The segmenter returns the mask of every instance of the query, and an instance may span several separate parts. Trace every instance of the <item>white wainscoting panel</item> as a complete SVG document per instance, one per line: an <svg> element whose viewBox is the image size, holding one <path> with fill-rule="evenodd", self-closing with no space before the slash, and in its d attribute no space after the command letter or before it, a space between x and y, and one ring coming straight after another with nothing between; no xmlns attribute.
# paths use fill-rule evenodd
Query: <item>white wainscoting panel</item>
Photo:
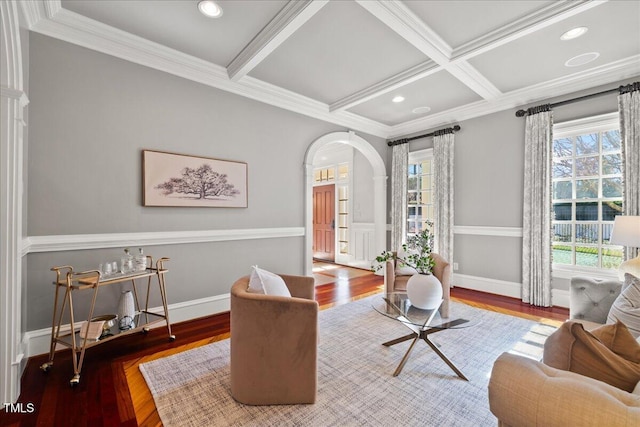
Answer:
<svg viewBox="0 0 640 427"><path fill-rule="evenodd" d="M375 223L352 223L352 229L351 238L353 262L358 265L370 266L371 262L375 257L375 242L374 238L375 234Z"/></svg>

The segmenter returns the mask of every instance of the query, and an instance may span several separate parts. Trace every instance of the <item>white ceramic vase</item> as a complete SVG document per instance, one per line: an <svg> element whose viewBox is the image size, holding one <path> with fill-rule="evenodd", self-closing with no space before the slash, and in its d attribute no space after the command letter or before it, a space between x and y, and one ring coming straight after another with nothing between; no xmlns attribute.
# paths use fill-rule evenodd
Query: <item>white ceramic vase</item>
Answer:
<svg viewBox="0 0 640 427"><path fill-rule="evenodd" d="M134 322L135 312L135 308L133 294L131 291L123 291L120 298L118 312L119 326L121 330L126 330L135 327Z"/></svg>
<svg viewBox="0 0 640 427"><path fill-rule="evenodd" d="M440 305L443 295L442 287L440 281L432 274L416 274L409 278L406 289L408 297L412 305L421 309L435 309Z"/></svg>

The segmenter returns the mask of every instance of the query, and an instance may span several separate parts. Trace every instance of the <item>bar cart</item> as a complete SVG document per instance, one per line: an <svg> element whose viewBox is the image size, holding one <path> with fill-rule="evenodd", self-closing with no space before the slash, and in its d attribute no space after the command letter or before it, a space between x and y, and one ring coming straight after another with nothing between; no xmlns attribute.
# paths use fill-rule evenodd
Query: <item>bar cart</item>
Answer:
<svg viewBox="0 0 640 427"><path fill-rule="evenodd" d="M146 334L150 329L151 325L159 322L166 321L169 340L174 341L175 337L172 333L169 318L165 281L165 275L168 271L163 264L170 259L165 257L158 259L154 268L152 257L147 255L147 266L145 270L126 273L117 273L105 276L98 270L90 270L76 273L71 265L54 267L50 270L56 271L55 292L49 361L41 365L40 369L46 372L53 366L56 349L58 345L70 348L72 352L73 368L73 376L70 382L71 387L79 384L86 349L106 342L119 337L141 331ZM99 289L106 286L130 281L133 290L135 309L135 315L125 330L121 329L117 323L105 329L103 333L96 339L91 338L88 332L91 321L95 321L94 311ZM73 296L76 291L93 291L86 323L76 321L74 314ZM156 278L162 302L162 313L149 311L149 299L154 276ZM146 294L143 309L141 308L136 280L146 279ZM66 311L68 315L69 325L61 325ZM61 290L65 291L60 301Z"/></svg>

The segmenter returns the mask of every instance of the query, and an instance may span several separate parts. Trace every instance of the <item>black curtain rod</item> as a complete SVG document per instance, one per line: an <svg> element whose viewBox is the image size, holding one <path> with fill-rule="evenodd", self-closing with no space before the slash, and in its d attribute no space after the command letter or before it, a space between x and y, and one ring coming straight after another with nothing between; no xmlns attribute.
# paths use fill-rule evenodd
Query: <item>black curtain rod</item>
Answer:
<svg viewBox="0 0 640 427"><path fill-rule="evenodd" d="M537 107L533 107L526 110L521 109L515 113L517 117L522 117L542 111L550 109L555 107L569 104L612 93L617 92L620 94L640 90L640 82L635 82L628 85L622 85L618 87L600 92L579 97L551 104L545 104Z"/></svg>
<svg viewBox="0 0 640 427"><path fill-rule="evenodd" d="M461 128L459 125L455 125L455 126L443 129L438 130L433 132L412 137L408 138L404 138L392 141L388 141L387 144L389 146L393 146L402 144L407 143L413 140L440 135L451 133L461 130Z"/></svg>

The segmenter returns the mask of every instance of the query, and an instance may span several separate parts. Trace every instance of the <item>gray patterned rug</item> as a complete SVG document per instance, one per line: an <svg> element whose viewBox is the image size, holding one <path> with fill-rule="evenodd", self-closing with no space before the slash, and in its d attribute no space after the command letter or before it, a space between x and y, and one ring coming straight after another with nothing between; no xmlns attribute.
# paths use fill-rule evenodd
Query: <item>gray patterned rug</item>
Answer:
<svg viewBox="0 0 640 427"><path fill-rule="evenodd" d="M230 395L229 362L229 339L139 365L151 392L164 426L386 426L495 426L497 421L488 409L487 386L493 362L504 351L527 353L539 358L542 342L554 328L531 321L475 308L459 303L452 303L452 318L472 318L480 321L477 325L468 328L438 332L431 338L471 381L463 381L422 342L417 343L410 358L399 377L391 376L409 345L409 341L389 348L382 346L382 342L408 334L408 330L399 322L386 318L373 310L371 300L382 296L376 295L351 303L320 312L320 339L318 359L318 391L316 403L312 405L246 406L235 402Z"/></svg>

